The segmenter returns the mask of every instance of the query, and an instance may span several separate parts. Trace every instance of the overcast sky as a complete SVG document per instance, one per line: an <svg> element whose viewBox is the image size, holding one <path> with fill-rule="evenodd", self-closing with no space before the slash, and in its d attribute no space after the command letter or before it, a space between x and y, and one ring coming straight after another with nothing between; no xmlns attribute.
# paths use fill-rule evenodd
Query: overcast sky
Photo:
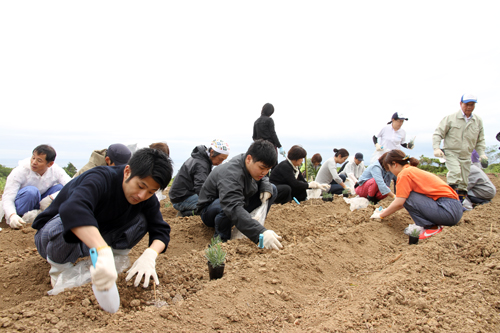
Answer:
<svg viewBox="0 0 500 333"><path fill-rule="evenodd" d="M56 162L64 167L70 160L78 169L85 164L93 149L105 148L113 143L148 145L153 142L167 141L177 170L188 157L193 147L219 137L229 143L232 155L244 152L251 142L253 122L259 117L262 106L268 102L275 106L274 119L278 136L286 150L295 144L302 144L310 156L319 151L325 160L333 155L332 148L347 148L352 155L360 150L368 161L374 149L372 139L389 120L394 112L402 112L410 120L403 125L408 138L416 136L414 156L432 156L432 133L442 117L459 110L460 96L465 93L477 94L478 103L474 112L484 119L487 145L496 145L495 135L500 131L500 19L500 4L496 1L307 1L6 1L0 3L0 164L15 166L17 160L29 157L33 148L42 143L53 144L58 154Z"/></svg>

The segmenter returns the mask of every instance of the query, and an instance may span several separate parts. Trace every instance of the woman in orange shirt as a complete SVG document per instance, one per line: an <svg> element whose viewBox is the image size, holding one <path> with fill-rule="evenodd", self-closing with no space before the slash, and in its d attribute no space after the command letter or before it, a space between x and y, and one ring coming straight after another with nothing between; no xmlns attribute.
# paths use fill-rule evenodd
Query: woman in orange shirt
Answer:
<svg viewBox="0 0 500 333"><path fill-rule="evenodd" d="M396 199L384 210L380 212L379 216L374 216L382 219L388 216L404 207L408 212L414 221L416 225L423 227L426 230L420 235L420 239L425 239L442 231L442 226L452 226L458 223L462 216L463 212L462 206L455 191L441 179L435 175L415 167L420 163L417 159L407 156L402 150L393 150L388 152L383 162L385 169L397 176L397 186Z"/></svg>

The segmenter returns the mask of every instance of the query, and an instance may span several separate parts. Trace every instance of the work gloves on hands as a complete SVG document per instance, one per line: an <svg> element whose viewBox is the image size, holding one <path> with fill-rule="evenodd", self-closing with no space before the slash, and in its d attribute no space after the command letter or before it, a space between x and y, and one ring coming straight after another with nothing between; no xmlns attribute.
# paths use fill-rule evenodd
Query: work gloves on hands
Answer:
<svg viewBox="0 0 500 333"><path fill-rule="evenodd" d="M383 151L383 150L382 146L378 143L375 144L376 150L377 151Z"/></svg>
<svg viewBox="0 0 500 333"><path fill-rule="evenodd" d="M272 194L268 192L261 192L260 195L260 199L263 205L268 199L270 199L272 195Z"/></svg>
<svg viewBox="0 0 500 333"><path fill-rule="evenodd" d="M267 230L263 232L263 238L264 248L269 249L273 249L278 250L283 247L280 242L281 239L282 241L282 237L278 236L273 230Z"/></svg>
<svg viewBox="0 0 500 333"><path fill-rule="evenodd" d="M377 219L381 219L380 214L381 216L381 213L385 210L381 209L383 210L376 209L373 213L371 217L369 218Z"/></svg>
<svg viewBox="0 0 500 333"><path fill-rule="evenodd" d="M10 217L9 222L9 226L14 229L17 229L26 224L26 223L21 217L16 214L14 214Z"/></svg>
<svg viewBox="0 0 500 333"><path fill-rule="evenodd" d="M111 247L108 246L102 249L97 252L97 260L95 264L95 268L92 266L90 266L90 271L93 285L95 286L97 290L101 291L110 289L116 281L118 276L115 265L113 253Z"/></svg>
<svg viewBox="0 0 500 333"><path fill-rule="evenodd" d="M144 280L143 287L147 288L149 284L150 278L153 277L155 283L159 286L159 280L155 268L155 262L158 255L156 251L151 248L147 248L140 257L136 260L131 269L129 269L127 273L126 281L129 281L137 272L137 276L134 283L134 286L138 286L143 276L144 276Z"/></svg>
<svg viewBox="0 0 500 333"><path fill-rule="evenodd" d="M285 150L281 147L279 149L279 153L284 157L286 158L286 154Z"/></svg>
<svg viewBox="0 0 500 333"><path fill-rule="evenodd" d="M328 191L329 189L329 185L327 184L321 184L315 181L313 181L309 183L309 188L314 189L320 189L324 191Z"/></svg>
<svg viewBox="0 0 500 333"><path fill-rule="evenodd" d="M49 207L53 200L50 196L50 194L40 201L40 207L41 211L43 211Z"/></svg>
<svg viewBox="0 0 500 333"><path fill-rule="evenodd" d="M434 156L438 158L440 158L444 157L444 153L441 149L437 148L438 149L434 149Z"/></svg>

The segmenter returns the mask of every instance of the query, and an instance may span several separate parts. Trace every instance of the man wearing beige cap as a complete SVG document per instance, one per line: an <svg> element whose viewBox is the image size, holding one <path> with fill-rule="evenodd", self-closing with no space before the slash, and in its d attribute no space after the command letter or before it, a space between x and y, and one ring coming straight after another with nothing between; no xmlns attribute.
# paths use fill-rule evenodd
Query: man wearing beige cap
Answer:
<svg viewBox="0 0 500 333"><path fill-rule="evenodd" d="M435 131L433 137L433 142L434 156L440 158L446 157L446 166L449 171L447 175L447 181L450 186L458 192L461 202L467 194L467 187L471 164L471 155L474 148L482 159L487 159L485 152L485 145L483 121L478 115L472 114L477 102L476 96L469 94L464 94L461 99L460 104L461 110L442 119ZM443 150L441 150L440 144L444 139Z"/></svg>

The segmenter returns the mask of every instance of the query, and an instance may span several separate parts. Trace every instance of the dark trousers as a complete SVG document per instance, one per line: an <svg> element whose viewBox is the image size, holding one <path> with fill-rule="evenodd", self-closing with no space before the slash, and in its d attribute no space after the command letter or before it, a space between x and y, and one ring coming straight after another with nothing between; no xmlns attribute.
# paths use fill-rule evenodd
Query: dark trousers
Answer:
<svg viewBox="0 0 500 333"><path fill-rule="evenodd" d="M412 191L406 200L404 206L415 223L417 225L427 229L436 225L453 226L459 222L463 214L462 205L459 200L445 197L439 198L437 201L422 194Z"/></svg>
<svg viewBox="0 0 500 333"><path fill-rule="evenodd" d="M476 204L480 204L489 203L490 201L491 200L486 200L481 198L469 195L467 196L472 203Z"/></svg>
<svg viewBox="0 0 500 333"><path fill-rule="evenodd" d="M344 188L334 180L333 180L330 185L331 185L329 192L329 193L334 194L342 194ZM346 176L346 175L343 174L339 176L344 183L347 177Z"/></svg>
<svg viewBox="0 0 500 333"><path fill-rule="evenodd" d="M279 204L284 204L289 202L294 198L296 198L299 202L301 201L305 201L307 197L307 193L306 190L300 189L292 189L289 185L283 184L279 184L281 185L275 185L277 189L278 193L277 197L274 203Z"/></svg>
<svg viewBox="0 0 500 333"><path fill-rule="evenodd" d="M89 248L83 242L71 243L67 243L63 237L64 228L60 216L56 215L43 226L35 235L35 244L40 255L45 259L50 258L53 262L58 263L76 262L78 258L89 256ZM101 233L106 243L114 249L130 249L138 243L144 236L147 232L147 223L143 214L139 214L137 217L126 224L119 229L110 231L106 233Z"/></svg>
<svg viewBox="0 0 500 333"><path fill-rule="evenodd" d="M221 207L220 199L216 199L202 210L200 216L206 226L215 228L214 237L220 236L223 241L229 240L231 236L231 230L234 224L229 217L227 217ZM251 197L247 206L243 206L245 210L250 213L255 209L261 206L260 193L258 192ZM278 192L275 185L273 185L273 193L271 197L268 201L268 205L267 214L271 206L275 201Z"/></svg>

